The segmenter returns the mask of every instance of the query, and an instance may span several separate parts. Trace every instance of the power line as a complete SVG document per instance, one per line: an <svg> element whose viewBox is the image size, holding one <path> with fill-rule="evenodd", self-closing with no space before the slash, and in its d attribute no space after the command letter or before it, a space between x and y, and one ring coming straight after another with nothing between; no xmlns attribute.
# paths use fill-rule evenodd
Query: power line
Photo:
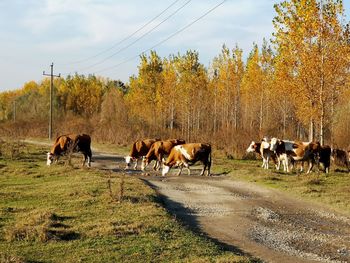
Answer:
<svg viewBox="0 0 350 263"><path fill-rule="evenodd" d="M135 40L129 44L121 48L114 53L113 53L105 58L89 66L82 68L76 71L81 71L89 69L103 63L104 62L109 59L125 50L140 40L153 31L176 14L177 13L192 1L193 0L189 0L186 2L172 13L155 26Z"/></svg>
<svg viewBox="0 0 350 263"><path fill-rule="evenodd" d="M163 14L169 9L176 4L176 3L181 0L177 0L172 3L166 8L153 18L137 30L131 34L119 41L115 44L108 48L94 55L81 60L75 61L65 64L66 65L70 65L77 64L88 61L101 55L113 49L118 46L122 43L129 39L136 34L146 27Z"/></svg>
<svg viewBox="0 0 350 263"><path fill-rule="evenodd" d="M178 34L182 32L206 16L210 13L212 12L227 1L228 0L224 0L218 4L210 9L202 15L193 21L174 33L169 36L163 40L159 42L153 46L143 51L137 55L129 58L115 65L108 67L102 69L94 72L94 74L109 70L117 67L128 62L133 60L143 54L151 50L167 41Z"/></svg>

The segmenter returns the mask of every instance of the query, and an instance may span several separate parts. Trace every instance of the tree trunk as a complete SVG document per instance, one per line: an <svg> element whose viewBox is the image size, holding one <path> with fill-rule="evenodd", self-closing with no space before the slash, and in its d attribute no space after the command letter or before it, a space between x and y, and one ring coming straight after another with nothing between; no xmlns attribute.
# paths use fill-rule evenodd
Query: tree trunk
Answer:
<svg viewBox="0 0 350 263"><path fill-rule="evenodd" d="M262 132L263 120L263 92L261 92L260 104L260 108L259 121L259 130L260 134Z"/></svg>
<svg viewBox="0 0 350 263"><path fill-rule="evenodd" d="M313 141L314 139L314 124L313 119L310 120L309 133L309 141Z"/></svg>

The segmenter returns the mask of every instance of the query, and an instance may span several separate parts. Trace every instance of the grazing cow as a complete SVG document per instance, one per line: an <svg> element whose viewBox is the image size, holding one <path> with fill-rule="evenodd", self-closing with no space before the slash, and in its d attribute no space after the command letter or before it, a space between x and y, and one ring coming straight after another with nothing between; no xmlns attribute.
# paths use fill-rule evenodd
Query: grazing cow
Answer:
<svg viewBox="0 0 350 263"><path fill-rule="evenodd" d="M198 161L202 162L204 166L202 171L201 171L200 175L203 175L207 167L207 175L210 176L211 158L211 145L203 143L187 143L189 144L184 144L173 147L168 157L164 163L162 172L162 176L165 176L169 171L171 167L176 166L180 169L177 175L180 175L183 167L186 167L188 171L188 175L190 175L190 171L189 166L194 164Z"/></svg>
<svg viewBox="0 0 350 263"><path fill-rule="evenodd" d="M155 160L155 164L153 167L154 170L159 169L164 157L170 154L171 149L176 145L185 144L185 141L181 139L168 139L170 140L162 141L158 141L154 143L153 143L146 156L143 157L141 169L144 170L152 160Z"/></svg>
<svg viewBox="0 0 350 263"><path fill-rule="evenodd" d="M319 154L319 165L320 169L324 171L325 173L329 173L330 166L331 154L331 147L327 145L323 146L322 145Z"/></svg>
<svg viewBox="0 0 350 263"><path fill-rule="evenodd" d="M270 156L276 166L277 163L276 154L269 149L270 146L268 142L264 141L263 141L260 143L258 143L254 141L253 140L247 149L246 152L254 152L258 154L262 157L263 161L262 167L266 169L268 169L268 165Z"/></svg>
<svg viewBox="0 0 350 263"><path fill-rule="evenodd" d="M342 167L346 167L348 170L349 173L350 171L350 167L349 156L346 151L338 149L333 149L331 155L331 157L335 164Z"/></svg>
<svg viewBox="0 0 350 263"><path fill-rule="evenodd" d="M134 168L136 171L137 167L139 158L140 159L147 154L153 143L157 141L160 141L160 139L156 138L154 139L149 139L139 140L133 143L131 149L130 153L129 155L125 157L126 164L126 168L125 169L129 168L132 162L135 161L135 164Z"/></svg>
<svg viewBox="0 0 350 263"><path fill-rule="evenodd" d="M47 154L47 165L51 165L55 161L57 162L60 156L67 153L72 152L80 152L84 154L83 167L87 159L89 168L91 165L91 160L92 156L91 147L91 137L86 134L70 134L68 135L62 135L56 138L55 142L51 149Z"/></svg>
<svg viewBox="0 0 350 263"><path fill-rule="evenodd" d="M275 152L277 156L278 160L282 161L284 168L284 172L289 172L289 161L288 157L290 157L294 163L294 161L300 161L302 162L307 161L309 164L309 168L307 172L309 174L317 160L319 152L320 152L321 146L319 142L297 142L281 140L276 138L272 138L271 143L270 150ZM300 170L303 171L303 165Z"/></svg>

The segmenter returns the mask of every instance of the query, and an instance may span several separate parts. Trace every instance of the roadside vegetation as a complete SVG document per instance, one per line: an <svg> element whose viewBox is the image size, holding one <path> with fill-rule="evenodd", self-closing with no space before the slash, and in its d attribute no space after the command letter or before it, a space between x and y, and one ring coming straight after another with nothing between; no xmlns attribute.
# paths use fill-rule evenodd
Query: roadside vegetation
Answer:
<svg viewBox="0 0 350 263"><path fill-rule="evenodd" d="M251 259L225 251L209 240L192 232L184 227L161 206L154 191L144 184L138 178L112 172L80 168L80 159L73 158L71 164L62 159L63 164L47 167L45 161L46 147L37 147L20 143L6 143L1 140L0 173L0 262L166 262L251 262Z"/></svg>

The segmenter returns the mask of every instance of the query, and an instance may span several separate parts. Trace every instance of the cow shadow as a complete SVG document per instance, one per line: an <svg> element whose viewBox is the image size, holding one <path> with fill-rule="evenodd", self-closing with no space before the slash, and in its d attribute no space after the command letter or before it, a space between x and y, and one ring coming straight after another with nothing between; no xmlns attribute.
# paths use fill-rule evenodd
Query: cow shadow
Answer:
<svg viewBox="0 0 350 263"><path fill-rule="evenodd" d="M214 243L220 247L224 251L229 251L241 256L246 256L254 259L252 262L261 262L261 260L255 258L250 254L245 252L238 247L224 242L217 239L209 236L201 227L198 216L197 216L195 211L187 207L180 203L170 199L166 196L160 193L157 186L153 184L145 178L140 178L144 183L156 191L157 195L154 201L164 207L170 215L172 215L182 226L200 236Z"/></svg>
<svg viewBox="0 0 350 263"><path fill-rule="evenodd" d="M334 172L341 173L350 173L350 171L348 169L344 168L345 169L336 168L335 167Z"/></svg>
<svg viewBox="0 0 350 263"><path fill-rule="evenodd" d="M192 165L191 169L191 173L189 176L187 171L184 167L180 176L182 177L186 176L204 178L219 177L228 175L231 171L232 170L222 171L224 172L215 173L211 172L209 177L208 175L207 177L207 169L202 176L200 174L202 170L203 169L199 166L195 168L194 169ZM154 170L151 168L149 168L144 171L136 171L136 173L141 175L144 176L149 176L162 177L162 170ZM170 170L169 174L166 175L165 178L170 176L173 177L177 177L178 170L179 169L175 167Z"/></svg>

